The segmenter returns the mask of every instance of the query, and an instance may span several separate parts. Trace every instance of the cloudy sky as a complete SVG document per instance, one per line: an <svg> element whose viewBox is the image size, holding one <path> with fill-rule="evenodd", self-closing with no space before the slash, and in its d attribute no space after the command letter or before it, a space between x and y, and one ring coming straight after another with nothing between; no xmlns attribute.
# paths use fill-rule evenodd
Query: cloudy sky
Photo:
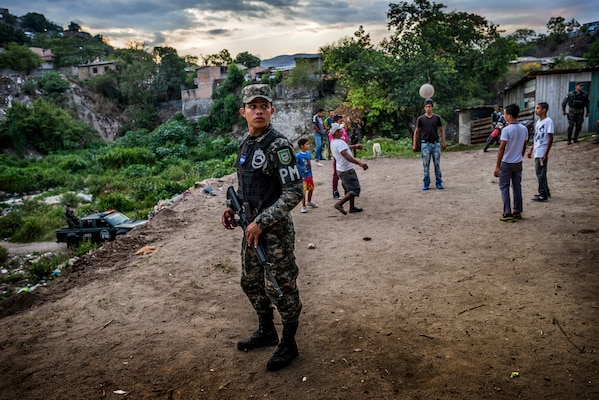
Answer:
<svg viewBox="0 0 599 400"><path fill-rule="evenodd" d="M121 48L131 41L144 42L151 48L155 46L169 46L177 49L180 56L215 54L226 48L234 58L240 52L247 51L263 59L285 54L317 53L321 46L336 42L342 37L352 35L362 24L375 44L389 34L386 14L390 0L198 0L3 0L0 5L14 15L22 16L29 12L41 13L49 20L66 28L72 20L85 31L105 37L112 46ZM460 11L478 14L508 32L521 28L529 28L538 33L546 33L546 25L551 17L561 16L568 20L573 18L581 23L599 21L599 9L595 0L523 0L517 1L439 0L431 2L446 4L445 12Z"/></svg>

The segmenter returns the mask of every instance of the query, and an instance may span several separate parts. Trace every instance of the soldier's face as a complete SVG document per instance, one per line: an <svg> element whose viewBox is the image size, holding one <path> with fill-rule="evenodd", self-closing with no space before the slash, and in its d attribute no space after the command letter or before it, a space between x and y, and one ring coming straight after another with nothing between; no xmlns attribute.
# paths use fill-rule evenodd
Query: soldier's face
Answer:
<svg viewBox="0 0 599 400"><path fill-rule="evenodd" d="M269 125L271 117L275 110L269 102L261 98L256 98L250 103L246 103L243 108L240 108L240 114L246 119L250 132L256 129L260 130L265 128Z"/></svg>

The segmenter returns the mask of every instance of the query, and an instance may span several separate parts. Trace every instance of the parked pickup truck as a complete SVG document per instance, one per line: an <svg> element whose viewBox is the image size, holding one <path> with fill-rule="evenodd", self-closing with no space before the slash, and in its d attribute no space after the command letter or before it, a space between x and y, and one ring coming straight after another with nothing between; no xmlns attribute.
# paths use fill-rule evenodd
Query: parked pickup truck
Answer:
<svg viewBox="0 0 599 400"><path fill-rule="evenodd" d="M101 243L115 239L117 235L125 234L131 230L146 223L148 220L133 220L122 213L112 210L108 211L89 215L79 219L78 224L74 227L64 227L56 230L56 241L67 243L67 246L72 249L76 248L82 240L90 239L92 243Z"/></svg>

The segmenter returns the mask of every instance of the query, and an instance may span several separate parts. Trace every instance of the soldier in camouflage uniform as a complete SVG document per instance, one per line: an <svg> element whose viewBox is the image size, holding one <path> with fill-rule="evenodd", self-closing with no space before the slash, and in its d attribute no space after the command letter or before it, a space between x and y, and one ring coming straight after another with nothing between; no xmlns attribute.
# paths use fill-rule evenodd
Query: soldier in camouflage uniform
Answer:
<svg viewBox="0 0 599 400"><path fill-rule="evenodd" d="M567 141L568 145L572 143L572 132L575 126L574 143L579 142L578 137L581 130L584 117L589 117L589 101L588 94L583 91L583 82L577 82L574 91L570 92L562 102L563 115L567 115L568 120L567 137ZM566 114L566 106L568 106L568 111ZM586 116L585 113L585 108L586 110Z"/></svg>
<svg viewBox="0 0 599 400"><path fill-rule="evenodd" d="M286 367L299 355L295 338L302 306L296 281L298 274L294 253L295 231L290 211L303 199L303 183L290 142L270 125L270 119L273 112L270 86L261 84L247 86L242 90L243 104L240 113L247 121L249 132L241 140L236 165L239 184L237 194L251 223L246 229L242 245L242 267L241 286L258 315L259 328L250 338L237 342L238 350L247 351L258 347L279 345L267 364L267 369L273 371ZM265 278L265 271L255 251L259 240L272 264L272 272L284 296L278 297L272 282ZM235 229L234 210L229 206L223 213L222 222L226 229ZM283 325L282 337L280 344L273 320L273 307L280 313Z"/></svg>

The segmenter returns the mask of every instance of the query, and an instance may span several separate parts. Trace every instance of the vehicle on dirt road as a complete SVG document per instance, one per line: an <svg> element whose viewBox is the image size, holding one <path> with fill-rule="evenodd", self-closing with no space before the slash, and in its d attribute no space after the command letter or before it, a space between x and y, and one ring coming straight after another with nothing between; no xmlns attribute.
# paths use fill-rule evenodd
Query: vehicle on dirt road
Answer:
<svg viewBox="0 0 599 400"><path fill-rule="evenodd" d="M64 227L56 230L56 241L60 243L63 242L71 249L77 248L81 241L88 239L93 243L101 243L113 240L119 235L125 234L135 228L145 224L148 220L135 220L131 219L124 214L113 210L88 215L79 219L77 224L74 228Z"/></svg>

